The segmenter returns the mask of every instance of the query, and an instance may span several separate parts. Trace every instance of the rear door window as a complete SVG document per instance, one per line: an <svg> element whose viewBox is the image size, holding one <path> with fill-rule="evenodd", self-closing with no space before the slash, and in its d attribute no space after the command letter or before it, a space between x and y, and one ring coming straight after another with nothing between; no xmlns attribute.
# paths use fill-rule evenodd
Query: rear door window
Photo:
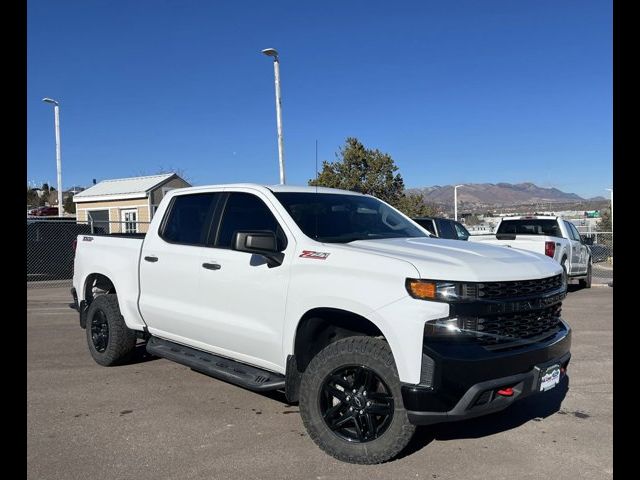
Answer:
<svg viewBox="0 0 640 480"><path fill-rule="evenodd" d="M565 221L565 225L571 238L576 241L581 241L580 235L574 225L569 222Z"/></svg>
<svg viewBox="0 0 640 480"><path fill-rule="evenodd" d="M211 219L212 213L220 193L202 193L176 196L172 201L167 218L162 229L160 236L167 242L186 245L205 245Z"/></svg>

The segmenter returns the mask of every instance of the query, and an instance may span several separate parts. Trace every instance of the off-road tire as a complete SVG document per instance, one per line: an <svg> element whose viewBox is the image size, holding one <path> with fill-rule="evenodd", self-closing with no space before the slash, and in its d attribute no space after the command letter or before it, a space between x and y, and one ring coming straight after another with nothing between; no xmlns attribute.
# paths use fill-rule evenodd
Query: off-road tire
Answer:
<svg viewBox="0 0 640 480"><path fill-rule="evenodd" d="M96 297L89 307L87 313L86 336L90 354L97 363L104 366L111 366L125 363L130 359L136 344L136 336L135 332L127 327L119 309L117 299L115 294L107 294ZM108 327L108 337L105 350L100 352L94 343L92 335L92 326L94 318L97 320L101 313L105 316Z"/></svg>
<svg viewBox="0 0 640 480"><path fill-rule="evenodd" d="M312 360L303 374L301 383L299 405L302 418L310 438L325 452L341 461L360 464L374 464L381 463L393 458L405 448L413 436L416 427L410 423L402 399L400 382L392 353L387 342L378 338L362 336L353 336L332 343L319 352ZM386 430L377 438L361 443L348 441L334 433L323 419L320 408L320 392L326 378L337 369L347 365L359 365L373 371L388 387L393 398L393 417Z"/></svg>
<svg viewBox="0 0 640 480"><path fill-rule="evenodd" d="M591 261L589 261L588 266L587 275L585 279L580 279L579 282L580 287L585 288L591 288L592 282L592 266Z"/></svg>

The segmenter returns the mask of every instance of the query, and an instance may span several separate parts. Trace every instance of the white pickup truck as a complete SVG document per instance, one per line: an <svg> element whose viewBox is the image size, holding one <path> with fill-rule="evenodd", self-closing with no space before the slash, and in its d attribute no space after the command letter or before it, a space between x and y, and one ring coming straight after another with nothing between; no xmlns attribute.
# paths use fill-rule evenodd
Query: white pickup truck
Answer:
<svg viewBox="0 0 640 480"><path fill-rule="evenodd" d="M504 217L498 225L496 231L496 235L473 235L468 238L469 241L515 248L543 254L556 260L562 267L569 280L578 280L580 285L585 288L590 288L592 281L592 260L591 251L586 240L582 238L577 229L572 223L557 216L521 216L519 217Z"/></svg>
<svg viewBox="0 0 640 480"><path fill-rule="evenodd" d="M571 329L559 316L567 285L559 263L538 254L480 244L431 238L427 231L384 202L367 195L325 188L241 184L174 189L162 201L145 236L81 235L77 239L72 294L92 357L103 366L126 363L138 341L152 354L187 365L193 369L254 391L283 390L288 402L299 402L302 419L311 438L326 452L343 461L376 464L396 456L410 441L416 426L464 419L502 410L518 399L551 389L562 380L570 359Z"/></svg>

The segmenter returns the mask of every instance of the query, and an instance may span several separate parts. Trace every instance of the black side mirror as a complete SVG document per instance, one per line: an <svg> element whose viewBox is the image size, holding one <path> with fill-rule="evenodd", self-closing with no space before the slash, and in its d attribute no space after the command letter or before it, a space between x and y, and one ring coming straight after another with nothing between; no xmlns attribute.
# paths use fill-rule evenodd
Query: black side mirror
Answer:
<svg viewBox="0 0 640 480"><path fill-rule="evenodd" d="M593 245L593 241L594 241L593 237L589 236L590 237L581 236L582 240L582 243L585 245L589 245L589 246Z"/></svg>
<svg viewBox="0 0 640 480"><path fill-rule="evenodd" d="M269 268L281 265L284 259L284 254L277 249L277 239L275 233L270 231L247 231L243 232L235 232L232 244L233 250L261 255L267 259Z"/></svg>

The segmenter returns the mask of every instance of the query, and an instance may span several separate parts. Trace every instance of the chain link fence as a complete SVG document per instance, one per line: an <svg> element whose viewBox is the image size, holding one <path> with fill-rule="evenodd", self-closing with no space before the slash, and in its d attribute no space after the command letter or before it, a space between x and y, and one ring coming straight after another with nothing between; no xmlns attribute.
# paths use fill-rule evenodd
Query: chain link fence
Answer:
<svg viewBox="0 0 640 480"><path fill-rule="evenodd" d="M150 222L128 221L116 222L112 221L78 222L73 218L27 217L27 288L71 286L73 277L74 243L78 235L105 234L123 234L146 233ZM592 260L592 284L597 285L613 285L613 236L611 232L583 232L582 235L590 245Z"/></svg>
<svg viewBox="0 0 640 480"><path fill-rule="evenodd" d="M75 218L45 217L27 217L26 224L27 250L26 254L27 274L27 288L64 287L71 287L72 283L75 248L75 242L78 235L121 234L144 233L148 230L148 222L127 221L119 222L108 221L94 222L77 222Z"/></svg>
<svg viewBox="0 0 640 480"><path fill-rule="evenodd" d="M591 251L592 261L592 284L604 284L608 285L613 283L613 236L612 232L589 232L581 234L588 244Z"/></svg>

